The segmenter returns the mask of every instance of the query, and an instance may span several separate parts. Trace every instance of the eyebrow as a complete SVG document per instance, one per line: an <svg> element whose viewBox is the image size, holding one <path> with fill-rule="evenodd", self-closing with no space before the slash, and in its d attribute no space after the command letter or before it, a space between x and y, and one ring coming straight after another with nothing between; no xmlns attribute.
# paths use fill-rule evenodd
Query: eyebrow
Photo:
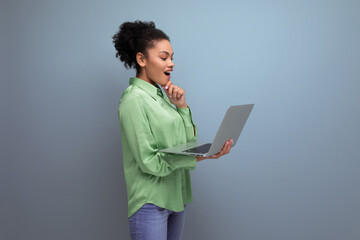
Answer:
<svg viewBox="0 0 360 240"><path fill-rule="evenodd" d="M169 52L165 51L161 51L158 53L164 53L168 55L170 55ZM174 55L174 52L171 54Z"/></svg>

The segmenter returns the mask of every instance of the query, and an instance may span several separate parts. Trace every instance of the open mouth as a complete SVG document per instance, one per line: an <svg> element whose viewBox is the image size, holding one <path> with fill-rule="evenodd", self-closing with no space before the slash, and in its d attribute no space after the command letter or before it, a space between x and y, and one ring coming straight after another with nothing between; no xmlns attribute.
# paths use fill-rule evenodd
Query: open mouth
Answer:
<svg viewBox="0 0 360 240"><path fill-rule="evenodd" d="M170 72L164 72L165 75L170 76Z"/></svg>

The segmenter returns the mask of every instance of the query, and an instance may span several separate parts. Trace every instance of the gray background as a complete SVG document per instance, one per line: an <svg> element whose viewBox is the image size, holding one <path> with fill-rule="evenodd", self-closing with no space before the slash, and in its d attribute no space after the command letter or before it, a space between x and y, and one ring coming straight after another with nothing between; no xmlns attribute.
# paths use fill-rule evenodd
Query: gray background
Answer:
<svg viewBox="0 0 360 240"><path fill-rule="evenodd" d="M199 130L199 140L211 140L228 104L256 103L253 111L236 147L222 159L202 161L192 173L194 200L189 206L183 239L305 240L315 239L354 240L360 239L359 145L360 141L360 78L360 2L348 0L326 1L226 1L88 1L25 1L2 1L0 10L1 34L1 92L0 233L0 240L101 239L128 239L126 192L123 173L120 131L117 115L118 102L135 70L128 70L116 59L111 37L123 21L152 20L170 36L174 52L175 69L172 81L186 90L187 101Z"/></svg>

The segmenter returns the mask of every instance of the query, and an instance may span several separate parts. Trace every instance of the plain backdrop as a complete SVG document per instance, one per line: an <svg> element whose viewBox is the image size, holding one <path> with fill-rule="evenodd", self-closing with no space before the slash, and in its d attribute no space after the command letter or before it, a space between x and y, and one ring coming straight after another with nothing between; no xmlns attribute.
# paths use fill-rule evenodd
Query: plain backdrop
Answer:
<svg viewBox="0 0 360 240"><path fill-rule="evenodd" d="M128 87L129 78L135 75L135 70L126 70L121 62L115 58L112 36L124 21L151 20L170 37L174 52L175 70L172 75L173 82L186 90L186 98L198 128L200 141L212 140L228 105L255 103L254 107L237 145L230 154L219 159L200 162L192 173L194 201L189 205L183 239L300 240L360 240L360 191L359 186L360 150L360 46L360 2L355 0L298 0L176 1L144 0L122 1L19 0L15 1L1 1L0 14L0 57L1 155L0 172L0 240L7 240L100 240L129 239L127 220L127 201L123 170L120 129L117 114L118 103L122 93Z"/></svg>

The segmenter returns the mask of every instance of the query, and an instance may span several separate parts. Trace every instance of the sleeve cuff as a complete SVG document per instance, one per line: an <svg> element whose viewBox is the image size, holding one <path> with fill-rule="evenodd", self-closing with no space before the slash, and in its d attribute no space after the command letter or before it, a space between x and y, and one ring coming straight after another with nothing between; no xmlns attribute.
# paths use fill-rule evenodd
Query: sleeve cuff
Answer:
<svg viewBox="0 0 360 240"><path fill-rule="evenodd" d="M176 155L176 154L171 157L171 164L175 169L186 168L184 169L194 170L196 167L196 156L182 155Z"/></svg>
<svg viewBox="0 0 360 240"><path fill-rule="evenodd" d="M184 168L192 170L194 170L196 166L196 157L194 156L183 156L182 155L183 159L175 160L174 161L176 168Z"/></svg>

